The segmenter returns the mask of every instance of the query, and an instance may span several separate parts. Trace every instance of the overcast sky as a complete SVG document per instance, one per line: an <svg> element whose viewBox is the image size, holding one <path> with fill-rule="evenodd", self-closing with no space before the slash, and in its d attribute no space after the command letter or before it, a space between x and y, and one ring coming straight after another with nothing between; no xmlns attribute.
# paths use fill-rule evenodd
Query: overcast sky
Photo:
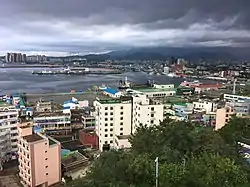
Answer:
<svg viewBox="0 0 250 187"><path fill-rule="evenodd" d="M25 52L29 54L35 54L40 53L50 55L64 55L76 53L97 53L134 47L151 46L209 46L250 46L250 0L0 0L0 55L8 51L13 52Z"/></svg>

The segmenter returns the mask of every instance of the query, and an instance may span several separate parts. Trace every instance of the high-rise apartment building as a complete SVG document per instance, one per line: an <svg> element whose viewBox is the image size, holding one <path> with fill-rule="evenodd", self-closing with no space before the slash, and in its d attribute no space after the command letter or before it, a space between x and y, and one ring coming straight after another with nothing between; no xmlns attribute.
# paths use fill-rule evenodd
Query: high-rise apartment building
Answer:
<svg viewBox="0 0 250 187"><path fill-rule="evenodd" d="M17 126L18 112L14 106L4 103L0 102L0 171L2 168L2 163L10 159L10 157L16 153L17 153L17 147L18 135Z"/></svg>
<svg viewBox="0 0 250 187"><path fill-rule="evenodd" d="M114 99L104 100L98 100L94 101L94 105L96 109L96 132L99 138L99 148L101 151L110 149L114 148L115 138L115 136L119 136L130 135L132 131L132 102L131 97L127 98Z"/></svg>
<svg viewBox="0 0 250 187"><path fill-rule="evenodd" d="M26 60L26 54L18 53L7 53L5 57L5 62L13 63L22 62L26 62L27 58Z"/></svg>
<svg viewBox="0 0 250 187"><path fill-rule="evenodd" d="M20 124L18 128L20 140L19 138L18 150L19 158L18 157L19 163L19 175L21 179L21 183L25 186L35 187L37 186L46 187L55 184L59 183L61 180L61 143L50 137L47 137L41 134L34 134L33 131L32 124L28 122Z"/></svg>
<svg viewBox="0 0 250 187"><path fill-rule="evenodd" d="M101 151L110 149L115 148L129 148L130 144L128 140L129 135L135 132L137 127L141 124L152 125L159 125L160 122L163 121L164 111L164 105L147 97L146 95L139 94L131 97L122 97L118 99L100 100L94 101L94 105L96 110L96 132L99 138L99 148Z"/></svg>

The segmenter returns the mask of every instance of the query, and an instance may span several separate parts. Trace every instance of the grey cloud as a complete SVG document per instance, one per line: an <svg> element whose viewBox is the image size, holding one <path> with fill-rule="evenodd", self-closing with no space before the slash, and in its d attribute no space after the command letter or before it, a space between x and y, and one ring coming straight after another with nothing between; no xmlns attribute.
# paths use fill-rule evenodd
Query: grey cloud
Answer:
<svg viewBox="0 0 250 187"><path fill-rule="evenodd" d="M146 45L155 46L184 46L193 45L216 46L220 45L245 46L249 46L250 34L250 0L228 0L224 1L212 0L126 0L19 0L0 0L1 4L0 9L0 38L7 48L0 46L0 51L14 49L27 51L36 49L41 51L66 51L73 52L88 51L113 50L119 48L142 46Z"/></svg>

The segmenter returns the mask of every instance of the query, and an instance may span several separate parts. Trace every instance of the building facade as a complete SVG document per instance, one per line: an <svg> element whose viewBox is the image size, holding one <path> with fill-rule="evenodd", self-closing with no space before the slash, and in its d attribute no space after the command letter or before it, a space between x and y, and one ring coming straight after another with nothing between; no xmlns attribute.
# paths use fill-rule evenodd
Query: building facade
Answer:
<svg viewBox="0 0 250 187"><path fill-rule="evenodd" d="M228 103L225 107L217 109L216 114L216 119L215 130L218 130L225 126L229 121L231 117L231 116L235 114L235 111L233 107L229 104Z"/></svg>
<svg viewBox="0 0 250 187"><path fill-rule="evenodd" d="M18 147L17 149L18 133L17 128L18 112L16 108L14 106L2 103L1 105L0 103L0 170L2 169L1 164L2 163L8 160L17 153Z"/></svg>
<svg viewBox="0 0 250 187"><path fill-rule="evenodd" d="M128 98L113 99L107 100L101 100L99 99L93 102L96 110L96 132L99 138L99 148L101 151L106 150L113 148L114 148L114 144L115 136L118 135L118 136L125 135L130 135L132 131L131 120L132 122L132 108L131 99L130 97Z"/></svg>
<svg viewBox="0 0 250 187"><path fill-rule="evenodd" d="M23 123L18 127L19 135L18 152L19 156L18 161L19 159L19 175L21 179L20 182L25 186L35 187L37 186L46 187L61 182L61 146L59 142L51 138L38 133L39 134L34 134L32 129L32 125L29 123Z"/></svg>

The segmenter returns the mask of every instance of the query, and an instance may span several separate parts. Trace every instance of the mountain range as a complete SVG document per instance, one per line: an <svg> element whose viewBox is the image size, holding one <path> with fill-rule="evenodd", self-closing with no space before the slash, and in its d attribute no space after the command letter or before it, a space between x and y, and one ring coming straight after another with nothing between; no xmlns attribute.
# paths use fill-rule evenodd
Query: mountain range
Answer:
<svg viewBox="0 0 250 187"><path fill-rule="evenodd" d="M153 48L145 47L143 48L134 48L126 50L113 51L108 53L102 54L91 54L79 56L78 57L84 58L88 60L94 60L101 61L110 59L115 60L167 60L171 57L179 58L183 58L187 60L194 61L204 60L208 61L225 60L227 61L246 60L250 59L249 48L224 47L198 48L191 47L189 48L167 47L155 47ZM72 58L77 56L68 56L65 58Z"/></svg>

